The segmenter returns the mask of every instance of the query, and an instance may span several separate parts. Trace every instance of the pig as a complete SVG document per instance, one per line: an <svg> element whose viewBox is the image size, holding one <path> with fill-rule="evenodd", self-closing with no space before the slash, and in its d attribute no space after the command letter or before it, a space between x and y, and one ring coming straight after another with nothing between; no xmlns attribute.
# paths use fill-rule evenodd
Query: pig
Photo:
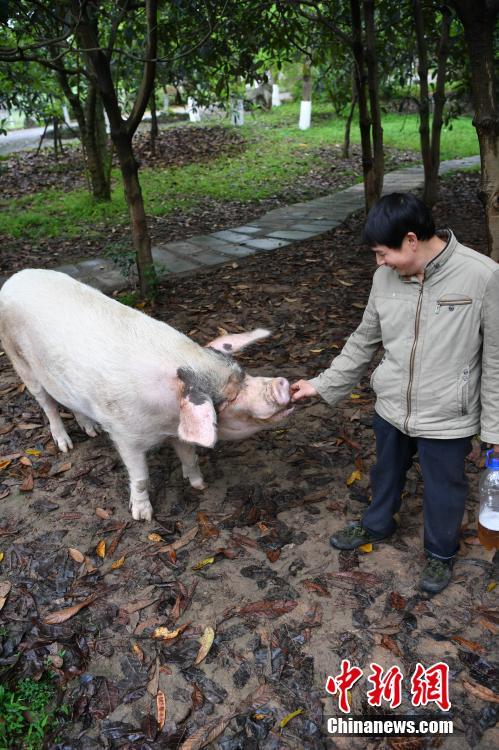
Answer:
<svg viewBox="0 0 499 750"><path fill-rule="evenodd" d="M74 447L59 414L58 404L72 411L80 427L92 438L102 429L110 435L128 472L130 483L130 508L133 519L151 521L153 512L148 493L147 451L170 437L181 463L183 475L195 489L206 488L198 463L195 446L213 447L217 440L240 440L261 430L275 427L291 413L289 381L282 377L254 377L245 373L232 355L244 347L269 335L269 331L262 329L219 337L203 347L169 325L118 302L60 272L49 270L27 269L14 274L0 290L0 336L4 349L17 372L46 414L54 441L63 454Z"/></svg>

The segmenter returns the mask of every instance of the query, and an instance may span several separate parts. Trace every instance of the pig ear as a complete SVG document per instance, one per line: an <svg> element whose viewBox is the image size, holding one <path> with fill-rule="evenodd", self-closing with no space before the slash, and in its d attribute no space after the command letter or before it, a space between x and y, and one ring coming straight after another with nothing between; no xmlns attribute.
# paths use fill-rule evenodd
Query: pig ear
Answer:
<svg viewBox="0 0 499 750"><path fill-rule="evenodd" d="M231 354L240 350L257 340L270 336L270 331L263 329L256 329L249 332L238 334L228 334L217 338L206 345L206 346L228 354Z"/></svg>
<svg viewBox="0 0 499 750"><path fill-rule="evenodd" d="M195 399L202 402L198 403L191 400L189 396L184 397L183 394L180 399L180 420L178 430L178 435L181 440L188 443L193 443L205 447L213 447L217 439L217 419L215 410L212 402L206 395L205 400Z"/></svg>

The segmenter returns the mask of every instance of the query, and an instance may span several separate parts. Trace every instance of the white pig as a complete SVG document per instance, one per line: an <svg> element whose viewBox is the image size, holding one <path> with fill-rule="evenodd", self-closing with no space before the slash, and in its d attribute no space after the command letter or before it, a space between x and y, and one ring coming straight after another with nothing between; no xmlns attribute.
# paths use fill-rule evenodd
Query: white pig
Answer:
<svg viewBox="0 0 499 750"><path fill-rule="evenodd" d="M153 512L148 493L147 451L170 436L182 464L183 475L195 489L205 489L194 446L213 447L218 439L238 440L276 424L291 412L289 382L283 378L253 377L244 373L231 354L252 342L270 335L268 331L260 329L240 334L221 336L203 347L168 325L120 303L62 273L48 270L28 269L14 274L0 290L0 336L5 350L16 370L47 416L54 441L63 453L74 447L59 414L58 403L72 411L80 427L91 437L102 428L111 436L128 471L130 482L130 508L134 519L151 521Z"/></svg>

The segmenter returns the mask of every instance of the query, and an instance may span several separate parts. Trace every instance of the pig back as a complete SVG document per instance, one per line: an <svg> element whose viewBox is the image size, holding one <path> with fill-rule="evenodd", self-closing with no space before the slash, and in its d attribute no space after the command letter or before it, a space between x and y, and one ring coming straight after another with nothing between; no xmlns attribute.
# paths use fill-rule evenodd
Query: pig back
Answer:
<svg viewBox="0 0 499 750"><path fill-rule="evenodd" d="M136 419L138 410L153 410L152 401L157 411L159 397L172 401L163 406L173 408L173 394L168 395L168 379L173 383L178 367L191 362L200 346L170 326L107 297L102 293L59 272L46 270L28 269L11 276L0 291L0 335L7 353L15 365L16 355L28 364L39 383L59 402L70 409L80 411L100 422L107 430L106 423L117 418Z"/></svg>

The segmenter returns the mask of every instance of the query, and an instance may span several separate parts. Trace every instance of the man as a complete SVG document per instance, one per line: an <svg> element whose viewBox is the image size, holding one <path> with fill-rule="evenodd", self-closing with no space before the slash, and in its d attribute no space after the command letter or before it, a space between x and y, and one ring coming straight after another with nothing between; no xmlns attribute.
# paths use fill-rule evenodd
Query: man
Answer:
<svg viewBox="0 0 499 750"><path fill-rule="evenodd" d="M395 513L399 510L406 474L417 452L424 482L424 546L428 561L421 575L420 588L434 594L444 589L451 579L452 563L457 550L467 491L464 463L471 446L471 436L477 433L499 453L499 264L459 243L449 229L437 233L430 210L412 194L395 193L383 197L369 212L363 234L364 242L373 249L378 266L362 321L328 369L309 381L300 380L292 385L293 401L319 395L333 406L360 381L380 343L385 352L370 381L376 395L374 426L378 459L371 473L372 500L361 520L334 534L329 541L335 548L351 550L366 543L386 539L396 531Z"/></svg>

